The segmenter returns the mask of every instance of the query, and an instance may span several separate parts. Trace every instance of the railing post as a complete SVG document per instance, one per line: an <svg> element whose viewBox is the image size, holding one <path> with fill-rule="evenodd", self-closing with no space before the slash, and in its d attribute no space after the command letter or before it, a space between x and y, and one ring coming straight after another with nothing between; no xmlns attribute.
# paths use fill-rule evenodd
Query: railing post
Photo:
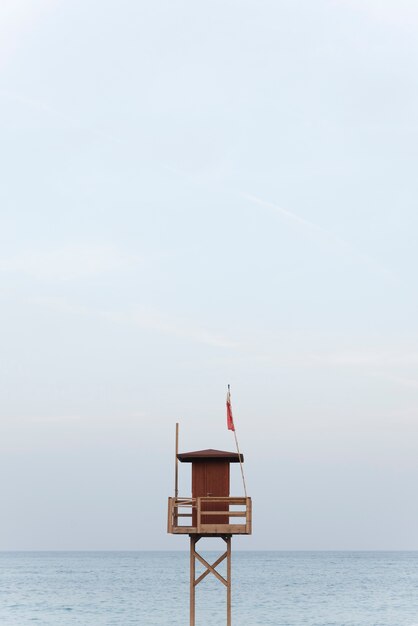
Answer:
<svg viewBox="0 0 418 626"><path fill-rule="evenodd" d="M197 499L197 516L196 514L197 522L197 532L200 533L201 531L201 499L199 496Z"/></svg>
<svg viewBox="0 0 418 626"><path fill-rule="evenodd" d="M172 533L172 499L170 496L168 499L168 510L167 527L167 531L168 533Z"/></svg>
<svg viewBox="0 0 418 626"><path fill-rule="evenodd" d="M173 522L175 527L178 527L178 509L179 505L177 499L177 497L176 497L174 498L173 499Z"/></svg>
<svg viewBox="0 0 418 626"><path fill-rule="evenodd" d="M246 500L246 533L251 535L252 531L252 503L251 498L247 497Z"/></svg>

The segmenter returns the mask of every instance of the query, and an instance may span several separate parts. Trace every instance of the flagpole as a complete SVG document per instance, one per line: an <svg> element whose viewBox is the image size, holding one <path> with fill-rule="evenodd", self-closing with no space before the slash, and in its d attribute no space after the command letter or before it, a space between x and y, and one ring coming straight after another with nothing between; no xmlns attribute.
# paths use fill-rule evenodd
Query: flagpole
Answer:
<svg viewBox="0 0 418 626"><path fill-rule="evenodd" d="M236 432L234 429L234 435L237 449L239 460L241 471L243 483L244 491L246 499L247 498L247 494L246 485L244 474L243 467L241 459L241 455L240 452Z"/></svg>
<svg viewBox="0 0 418 626"><path fill-rule="evenodd" d="M233 425L233 429L236 446L237 449L241 472L244 490L245 496L247 499L247 494L246 485L241 457L241 454L239 448L238 440L236 432L235 423ZM229 404L230 402L230 386L228 383L228 394Z"/></svg>

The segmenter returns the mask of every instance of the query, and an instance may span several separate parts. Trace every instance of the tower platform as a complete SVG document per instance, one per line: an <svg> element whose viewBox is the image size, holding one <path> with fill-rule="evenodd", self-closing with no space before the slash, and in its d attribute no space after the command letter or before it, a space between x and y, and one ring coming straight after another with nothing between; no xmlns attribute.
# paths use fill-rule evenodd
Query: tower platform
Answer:
<svg viewBox="0 0 418 626"><path fill-rule="evenodd" d="M183 534L207 536L246 535L252 535L252 505L250 497L230 497L201 496L196 498L168 497L168 517L167 532L171 534ZM239 524L232 520L239 519Z"/></svg>

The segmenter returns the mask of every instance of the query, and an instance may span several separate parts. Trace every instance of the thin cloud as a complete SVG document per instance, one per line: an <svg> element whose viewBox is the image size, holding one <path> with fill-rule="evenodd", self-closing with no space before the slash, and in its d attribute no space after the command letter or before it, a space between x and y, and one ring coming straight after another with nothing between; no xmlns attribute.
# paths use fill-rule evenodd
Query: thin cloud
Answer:
<svg viewBox="0 0 418 626"><path fill-rule="evenodd" d="M272 210L294 223L311 232L315 233L321 237L332 241L345 250L352 256L358 259L377 270L388 278L394 278L394 273L381 265L373 259L359 251L346 241L333 233L333 232L305 219L290 211L274 203L262 199L253 195L245 193L241 193L241 197L245 198L255 204Z"/></svg>
<svg viewBox="0 0 418 626"><path fill-rule="evenodd" d="M398 0L395 2L392 0L334 0L334 4L341 5L367 15L370 19L387 23L393 26L394 24L406 27L409 29L416 27L418 20L418 8L417 3L413 0Z"/></svg>
<svg viewBox="0 0 418 626"><path fill-rule="evenodd" d="M418 379L414 378L408 378L406 377L393 375L385 372L373 372L372 375L381 378L383 378L388 381L394 383L398 385L412 389L418 389Z"/></svg>
<svg viewBox="0 0 418 626"><path fill-rule="evenodd" d="M20 273L39 280L67 281L99 275L104 273L123 270L137 266L141 263L138 258L123 253L113 246L109 245L87 244L69 244L58 248L47 250L27 250L11 256L0 258L0 273Z"/></svg>
<svg viewBox="0 0 418 626"><path fill-rule="evenodd" d="M397 353L391 352L355 351L346 351L320 355L313 355L309 358L314 364L322 365L356 367L362 366L385 367L391 367L414 366L418 365L418 353L414 352L401 352Z"/></svg>
<svg viewBox="0 0 418 626"><path fill-rule="evenodd" d="M138 328L185 339L197 343L225 349L232 349L240 347L239 343L219 334L195 325L191 321L167 316L155 311L105 311L69 302L63 298L49 297L30 298L32 303L50 308L61 313L95 319L100 318L116 324L127 325Z"/></svg>
<svg viewBox="0 0 418 626"><path fill-rule="evenodd" d="M279 213L290 220L299 224L310 230L323 233L328 235L331 234L320 227L305 219L300 217L294 213L287 210L276 204L262 199L256 196L242 192L241 196L261 206L272 209L274 211Z"/></svg>
<svg viewBox="0 0 418 626"><path fill-rule="evenodd" d="M8 60L12 58L15 51L27 41L27 32L33 29L46 12L53 9L56 4L56 0L38 0L35 2L32 0L1 0L0 5L0 67L6 65Z"/></svg>
<svg viewBox="0 0 418 626"><path fill-rule="evenodd" d="M78 422L84 419L79 415L69 415L57 414L59 415L43 416L38 416L28 417L26 421L31 421L37 423L51 423L74 422Z"/></svg>
<svg viewBox="0 0 418 626"><path fill-rule="evenodd" d="M260 353L253 345L253 354L249 355L253 363L260 363L268 366L293 368L297 367L321 368L346 368L371 373L383 372L396 368L416 368L418 364L418 352L411 351L371 350L353 350L329 352L321 352L298 350L285 351L281 350L279 355L275 353Z"/></svg>
<svg viewBox="0 0 418 626"><path fill-rule="evenodd" d="M5 90L0 91L0 96L21 104L47 116L54 118L64 123L72 129L80 129L84 130L88 133L108 142L112 142L119 145L123 145L124 143L121 139L103 131L81 123L80 121L69 115L60 111L53 107L29 96L16 93Z"/></svg>
<svg viewBox="0 0 418 626"><path fill-rule="evenodd" d="M159 313L153 312L132 312L128 313L106 312L101 314L104 318L121 323L130 324L145 329L153 330L157 332L191 340L195 342L221 348L236 348L239 344L224 337L200 327L194 326L188 322L163 316Z"/></svg>

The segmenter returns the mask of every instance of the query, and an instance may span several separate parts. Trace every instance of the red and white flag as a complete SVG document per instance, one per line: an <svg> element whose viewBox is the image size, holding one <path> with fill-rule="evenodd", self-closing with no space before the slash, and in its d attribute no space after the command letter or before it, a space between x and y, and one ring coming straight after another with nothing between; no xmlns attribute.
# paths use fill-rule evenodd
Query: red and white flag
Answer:
<svg viewBox="0 0 418 626"><path fill-rule="evenodd" d="M231 400L229 386L228 388L227 397L226 401L227 415L227 428L230 430L235 431L234 423L233 418L231 404Z"/></svg>

